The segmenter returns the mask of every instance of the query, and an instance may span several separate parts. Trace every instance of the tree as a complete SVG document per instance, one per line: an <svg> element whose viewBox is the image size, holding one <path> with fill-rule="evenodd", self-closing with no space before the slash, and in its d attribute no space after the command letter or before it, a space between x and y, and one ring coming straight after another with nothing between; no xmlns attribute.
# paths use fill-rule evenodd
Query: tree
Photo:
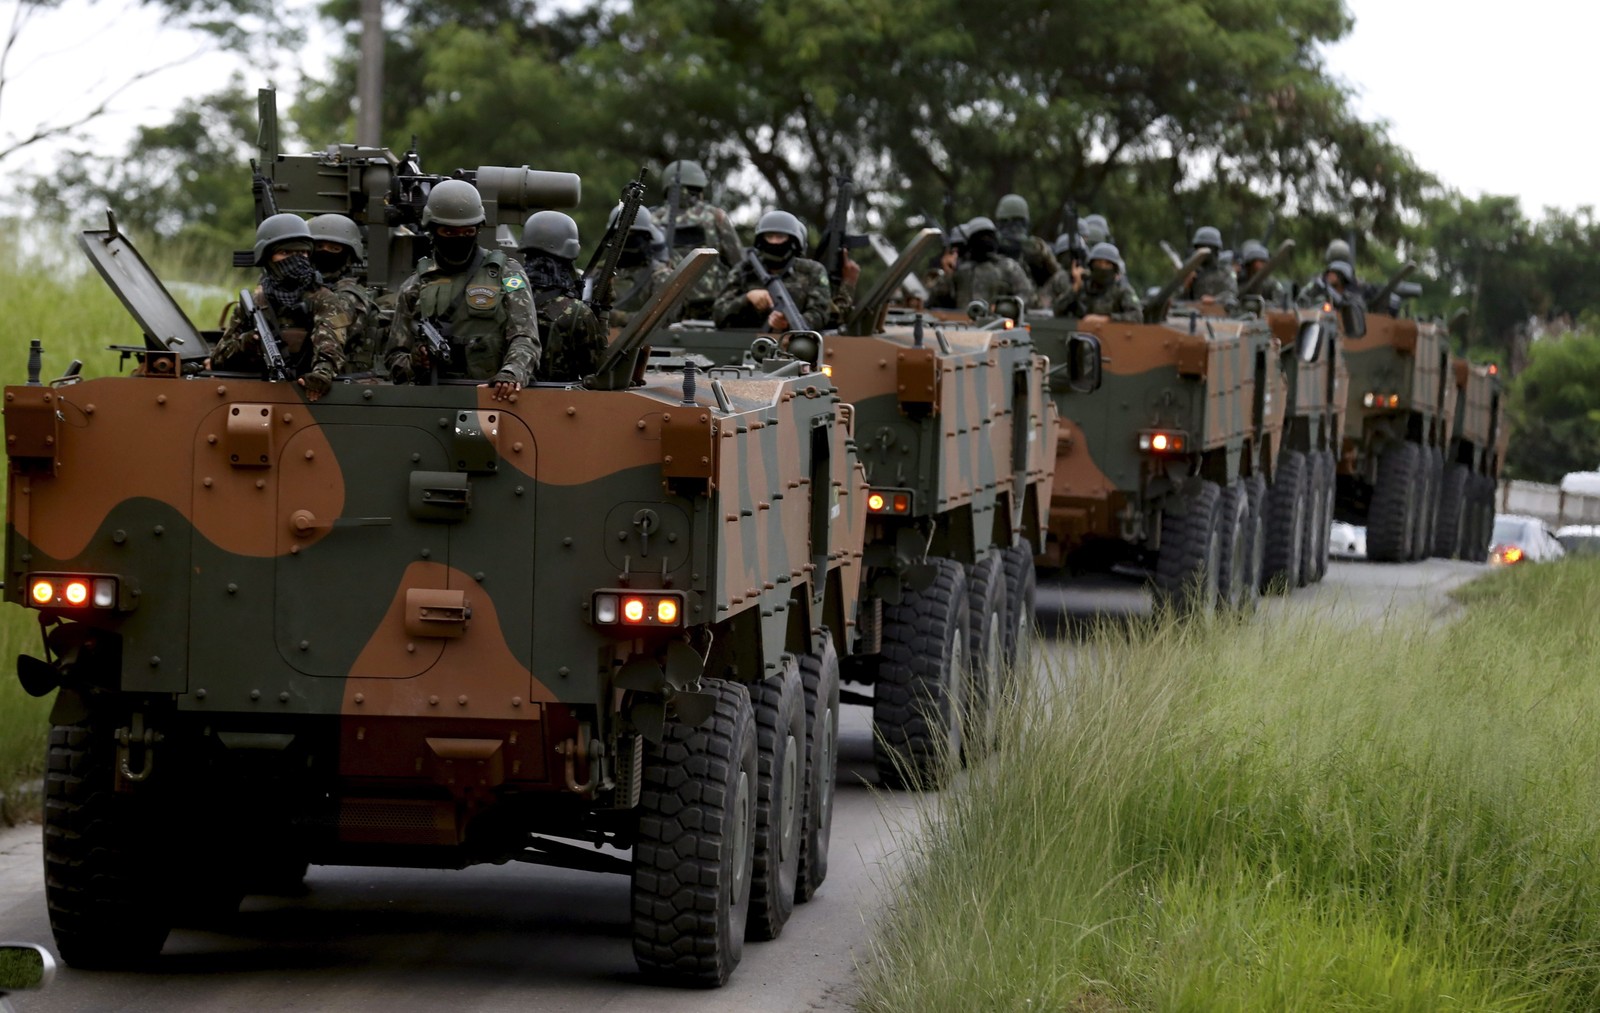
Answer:
<svg viewBox="0 0 1600 1013"><path fill-rule="evenodd" d="M1600 332L1589 330L1558 339L1533 344L1526 369L1513 381L1509 409L1512 426L1512 440L1507 459L1513 477L1553 483L1570 471L1593 470L1600 457L1600 375Z"/></svg>

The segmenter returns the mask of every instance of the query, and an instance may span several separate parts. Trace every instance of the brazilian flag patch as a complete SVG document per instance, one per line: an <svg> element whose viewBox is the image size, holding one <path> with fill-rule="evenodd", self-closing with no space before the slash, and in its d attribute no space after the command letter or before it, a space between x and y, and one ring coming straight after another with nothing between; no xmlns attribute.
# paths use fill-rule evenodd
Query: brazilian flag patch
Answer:
<svg viewBox="0 0 1600 1013"><path fill-rule="evenodd" d="M503 285L506 290L511 291L515 291L525 286L525 279L519 275L512 274L506 276L503 280Z"/></svg>

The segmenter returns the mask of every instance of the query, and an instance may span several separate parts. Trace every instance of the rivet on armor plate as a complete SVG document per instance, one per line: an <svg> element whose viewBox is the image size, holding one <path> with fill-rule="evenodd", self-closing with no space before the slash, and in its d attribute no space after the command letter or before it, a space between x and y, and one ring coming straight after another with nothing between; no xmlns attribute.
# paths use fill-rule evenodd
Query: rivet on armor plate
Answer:
<svg viewBox="0 0 1600 1013"><path fill-rule="evenodd" d="M289 701L291 695L286 691L281 691L278 697L279 701L285 703Z"/></svg>
<svg viewBox="0 0 1600 1013"><path fill-rule="evenodd" d="M435 695L430 695L428 699L429 706L436 706L438 703L438 697Z"/></svg>
<svg viewBox="0 0 1600 1013"><path fill-rule="evenodd" d="M457 700L458 704L462 706L466 706L468 702L468 697L465 695L460 695Z"/></svg>
<svg viewBox="0 0 1600 1013"><path fill-rule="evenodd" d="M576 415L576 407L569 406L566 410L566 414L570 417Z"/></svg>
<svg viewBox="0 0 1600 1013"><path fill-rule="evenodd" d="M259 700L261 694L258 689L252 689L248 697L253 701Z"/></svg>
<svg viewBox="0 0 1600 1013"><path fill-rule="evenodd" d="M354 702L359 705L364 703L364 694L358 693L354 697Z"/></svg>
<svg viewBox="0 0 1600 1013"><path fill-rule="evenodd" d="M522 705L522 701L521 697L514 697L510 700L513 707L519 707ZM514 735L513 737L513 745L514 743Z"/></svg>
<svg viewBox="0 0 1600 1013"><path fill-rule="evenodd" d="M408 642L406 645L406 649L408 653L414 653L416 649L416 646L414 642Z"/></svg>

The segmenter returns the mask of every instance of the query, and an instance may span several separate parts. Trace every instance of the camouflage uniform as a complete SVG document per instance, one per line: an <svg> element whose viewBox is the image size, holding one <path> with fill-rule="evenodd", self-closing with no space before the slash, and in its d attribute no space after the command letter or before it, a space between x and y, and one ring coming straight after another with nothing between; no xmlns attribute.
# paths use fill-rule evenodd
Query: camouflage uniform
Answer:
<svg viewBox="0 0 1600 1013"><path fill-rule="evenodd" d="M1237 280L1232 271L1222 264L1219 258L1209 266L1203 266L1197 270L1194 279L1186 291L1185 296L1190 299L1197 300L1209 295L1219 304L1230 310L1238 306L1238 289Z"/></svg>
<svg viewBox="0 0 1600 1013"><path fill-rule="evenodd" d="M1122 321L1139 322L1143 320L1142 303L1129 282L1120 273L1109 285L1101 285L1088 275L1084 275L1082 291L1071 292L1069 274L1061 272L1067 279L1064 293L1057 291L1051 304L1056 317L1080 318L1092 315L1099 315Z"/></svg>
<svg viewBox="0 0 1600 1013"><path fill-rule="evenodd" d="M1035 286L1043 286L1061 272L1062 267L1046 241L1036 235L1028 235L1024 241L1019 255L1015 258L1028 272Z"/></svg>
<svg viewBox="0 0 1600 1013"><path fill-rule="evenodd" d="M657 290L671 275L672 268L659 261L647 261L640 264L618 268L615 277L613 290L616 301L609 315L609 327L624 327L632 316L647 303Z"/></svg>
<svg viewBox="0 0 1600 1013"><path fill-rule="evenodd" d="M355 312L347 297L324 286L310 289L297 306L285 311L275 311L258 285L253 294L256 305L276 328L283 343L286 363L296 376L305 380L307 389L320 394L330 389L334 378L345 371L345 345L352 331L352 319ZM229 323L213 350L211 359L214 369L232 372L266 372L266 365L253 323L236 304Z"/></svg>
<svg viewBox="0 0 1600 1013"><path fill-rule="evenodd" d="M575 382L595 371L604 355L608 344L607 335L588 306L580 300L556 290L543 290L534 294L543 339L542 356L535 374L538 381Z"/></svg>
<svg viewBox="0 0 1600 1013"><path fill-rule="evenodd" d="M397 384L413 379L412 352L419 340L418 319L430 318L440 322L440 330L452 341L452 363L435 363L442 377L465 377L482 381L528 383L540 361L540 341L533 298L524 275L502 252L480 252L468 269L453 275L435 267L431 257L419 261L415 272L401 286L384 356L385 365Z"/></svg>
<svg viewBox="0 0 1600 1013"><path fill-rule="evenodd" d="M1035 287L1026 270L1014 260L1001 254L994 254L982 262L963 260L959 262L953 274L940 274L929 287L929 306L964 309L973 299L980 299L992 306L996 298L1015 295L1025 305L1031 305L1035 292Z"/></svg>
<svg viewBox="0 0 1600 1013"><path fill-rule="evenodd" d="M797 257L779 274L796 306L811 329L820 330L838 326L837 308L826 270L822 264L813 260ZM749 263L741 261L729 281L715 300L712 318L719 328L765 328L768 311L757 310L746 298L747 291L766 287Z"/></svg>
<svg viewBox="0 0 1600 1013"><path fill-rule="evenodd" d="M1284 305L1287 300L1287 290L1281 281L1273 277L1269 277L1257 286L1254 295L1262 298L1268 306L1277 306ZM1248 281L1248 276L1243 280Z"/></svg>
<svg viewBox="0 0 1600 1013"><path fill-rule="evenodd" d="M690 202L685 200L679 208L671 249L667 251L669 260L674 264L692 250L703 246L717 249L720 260L704 273L685 301L677 315L678 319L710 319L719 294L739 267L743 246L725 211L702 200ZM663 233L669 231L668 204L651 209L651 215Z"/></svg>
<svg viewBox="0 0 1600 1013"><path fill-rule="evenodd" d="M386 335L386 315L368 288L350 271L331 280L335 292L345 298L352 314L345 348L346 370L351 373L370 372L381 349ZM388 315L392 315L392 304Z"/></svg>

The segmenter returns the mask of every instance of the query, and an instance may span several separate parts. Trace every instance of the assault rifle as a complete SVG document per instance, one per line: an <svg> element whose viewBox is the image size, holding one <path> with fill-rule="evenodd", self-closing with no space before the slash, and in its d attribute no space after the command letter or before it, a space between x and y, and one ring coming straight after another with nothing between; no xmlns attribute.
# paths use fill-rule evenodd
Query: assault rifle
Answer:
<svg viewBox="0 0 1600 1013"><path fill-rule="evenodd" d="M614 278L623 249L646 195L645 181L647 169L641 167L638 177L626 184L622 192L620 210L600 249L596 255L599 261L597 269L593 258L586 274L586 302L596 318L604 324L608 319L614 300Z"/></svg>
<svg viewBox="0 0 1600 1013"><path fill-rule="evenodd" d="M754 272L771 297L775 309L784 315L789 331L803 331L812 330L799 310L781 277L768 272L754 249L746 249L744 258L745 262Z"/></svg>
<svg viewBox="0 0 1600 1013"><path fill-rule="evenodd" d="M842 282L847 251L867 245L867 236L848 234L848 216L854 193L854 184L850 177L841 175L836 178L838 193L828 225L821 238L813 258L823 264L827 271L832 285L836 291Z"/></svg>
<svg viewBox="0 0 1600 1013"><path fill-rule="evenodd" d="M261 346L269 380L279 382L291 380L293 376L279 346L279 338L262 311L255 302L249 289L241 289L240 294L240 308L243 313L248 314L254 326Z"/></svg>
<svg viewBox="0 0 1600 1013"><path fill-rule="evenodd" d="M1079 217L1074 199L1068 200L1063 208L1062 233L1069 237L1068 262L1067 267L1070 271L1071 264L1087 262L1087 254L1086 241L1081 237Z"/></svg>
<svg viewBox="0 0 1600 1013"><path fill-rule="evenodd" d="M419 327L423 341L423 347L427 354L429 366L429 384L437 383L441 369L453 363L453 347L450 341L433 320L422 317Z"/></svg>

